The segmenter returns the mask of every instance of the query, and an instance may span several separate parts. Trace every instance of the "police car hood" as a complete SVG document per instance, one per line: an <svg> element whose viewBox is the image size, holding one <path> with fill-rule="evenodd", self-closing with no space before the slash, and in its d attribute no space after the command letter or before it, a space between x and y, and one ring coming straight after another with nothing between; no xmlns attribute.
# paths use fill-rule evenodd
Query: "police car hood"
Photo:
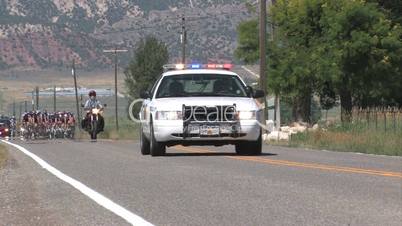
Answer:
<svg viewBox="0 0 402 226"><path fill-rule="evenodd" d="M155 106L158 111L181 111L183 106L183 105L190 106L205 106L209 107L216 106L230 106L235 104L238 111L249 111L261 109L259 105L255 100L251 98L231 97L180 97L178 98L161 98L155 100Z"/></svg>

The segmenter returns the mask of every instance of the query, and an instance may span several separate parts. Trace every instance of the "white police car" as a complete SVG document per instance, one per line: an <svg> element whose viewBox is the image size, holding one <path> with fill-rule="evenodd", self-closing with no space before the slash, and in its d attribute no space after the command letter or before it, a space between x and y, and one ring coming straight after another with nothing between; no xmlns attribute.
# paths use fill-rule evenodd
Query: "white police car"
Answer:
<svg viewBox="0 0 402 226"><path fill-rule="evenodd" d="M180 144L185 146L192 145L212 145L217 146L230 144L235 145L236 154L245 155L261 155L262 144L261 131L262 108L255 99L265 96L263 91L253 89L245 84L239 75L230 71L232 65L228 64L220 65L216 64L198 65L200 64L186 65L168 65L164 67L166 72L157 80L151 91L142 92L140 97L144 99L139 116L141 123L140 135L141 139L141 152L145 155L160 156L166 154L166 147Z"/></svg>

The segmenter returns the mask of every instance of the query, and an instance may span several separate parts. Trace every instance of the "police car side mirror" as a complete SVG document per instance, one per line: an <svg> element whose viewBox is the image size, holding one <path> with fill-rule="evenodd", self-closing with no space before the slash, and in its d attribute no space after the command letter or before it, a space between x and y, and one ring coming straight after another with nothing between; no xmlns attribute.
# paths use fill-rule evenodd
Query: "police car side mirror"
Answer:
<svg viewBox="0 0 402 226"><path fill-rule="evenodd" d="M264 91L260 90L255 90L253 93L253 98L258 99L256 98L261 98L265 97L265 95Z"/></svg>
<svg viewBox="0 0 402 226"><path fill-rule="evenodd" d="M247 86L246 89L247 96L252 97L253 97L253 88L251 86Z"/></svg>
<svg viewBox="0 0 402 226"><path fill-rule="evenodd" d="M145 99L149 99L150 97L150 93L147 91L142 91L140 94L140 98Z"/></svg>

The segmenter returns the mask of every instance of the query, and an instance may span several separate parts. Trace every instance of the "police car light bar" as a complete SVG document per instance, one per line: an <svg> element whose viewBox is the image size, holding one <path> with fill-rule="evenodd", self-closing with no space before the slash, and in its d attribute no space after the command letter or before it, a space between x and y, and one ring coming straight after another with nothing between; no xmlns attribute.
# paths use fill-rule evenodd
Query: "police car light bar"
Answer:
<svg viewBox="0 0 402 226"><path fill-rule="evenodd" d="M164 65L163 68L166 71L175 70L194 69L217 69L230 70L234 67L233 66L232 64L166 64L168 65Z"/></svg>

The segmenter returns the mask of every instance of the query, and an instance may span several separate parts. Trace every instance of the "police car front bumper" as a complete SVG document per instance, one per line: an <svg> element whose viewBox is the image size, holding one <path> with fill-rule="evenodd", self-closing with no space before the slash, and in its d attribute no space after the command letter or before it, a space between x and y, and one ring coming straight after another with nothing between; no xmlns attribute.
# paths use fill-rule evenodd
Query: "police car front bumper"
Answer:
<svg viewBox="0 0 402 226"><path fill-rule="evenodd" d="M190 124L188 128L184 127L182 120L155 120L153 124L154 128L154 137L159 142L164 142L177 141L176 143L192 141L254 141L258 140L261 133L260 125L257 120L242 120L238 122L220 122L200 123Z"/></svg>

